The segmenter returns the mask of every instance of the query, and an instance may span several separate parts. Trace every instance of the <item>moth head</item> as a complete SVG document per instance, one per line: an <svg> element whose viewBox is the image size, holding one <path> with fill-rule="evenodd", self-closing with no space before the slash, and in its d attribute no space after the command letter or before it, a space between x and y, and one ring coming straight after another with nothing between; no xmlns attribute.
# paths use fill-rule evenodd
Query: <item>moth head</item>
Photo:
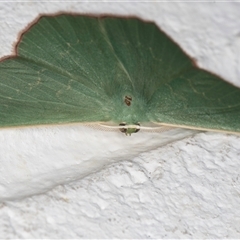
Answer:
<svg viewBox="0 0 240 240"><path fill-rule="evenodd" d="M137 133L140 129L140 125L139 123L135 124L131 124L121 123L118 125L120 126L119 130L124 133L127 135L125 136L131 136L132 133Z"/></svg>

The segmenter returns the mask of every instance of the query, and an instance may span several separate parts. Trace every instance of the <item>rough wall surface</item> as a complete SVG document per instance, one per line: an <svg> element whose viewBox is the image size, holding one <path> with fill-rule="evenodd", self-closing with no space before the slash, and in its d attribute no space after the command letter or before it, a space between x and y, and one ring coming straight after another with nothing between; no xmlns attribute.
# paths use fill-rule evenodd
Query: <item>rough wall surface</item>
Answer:
<svg viewBox="0 0 240 240"><path fill-rule="evenodd" d="M82 126L53 126L21 129L5 129L0 131L0 238L172 238L240 238L240 148L240 137L230 135L213 133L197 133L178 129L165 133L140 132L128 139L119 132L105 132ZM199 65L220 75L228 81L240 86L240 28L240 4L234 3L162 3L158 2L144 3L115 3L33 2L6 2L0 2L0 56L9 55L19 32L23 29L41 13L55 13L59 11L67 11L83 13L118 14L126 16L133 15L149 20L153 20L177 42L182 46L187 53L196 59Z"/></svg>

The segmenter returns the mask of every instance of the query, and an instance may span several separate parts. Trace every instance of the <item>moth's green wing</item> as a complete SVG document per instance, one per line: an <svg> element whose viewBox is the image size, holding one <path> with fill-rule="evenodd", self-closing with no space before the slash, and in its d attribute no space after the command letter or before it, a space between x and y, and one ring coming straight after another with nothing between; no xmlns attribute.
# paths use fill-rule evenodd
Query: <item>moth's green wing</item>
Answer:
<svg viewBox="0 0 240 240"><path fill-rule="evenodd" d="M195 67L193 67L185 71L184 71L156 90L152 98L150 107L155 107L155 113L151 111L151 116L150 118L157 122L161 122L165 125L180 126L188 128L211 130L231 132L240 132L240 89L224 81L220 78L203 70L201 70Z"/></svg>
<svg viewBox="0 0 240 240"><path fill-rule="evenodd" d="M5 60L0 66L1 78L0 85L0 126L17 126L37 124L68 123L82 121L88 122L91 121L106 121L108 117L106 112L103 111L104 107L101 101L101 97L97 98L95 93L90 89L86 88L71 78L49 68L25 59L23 58L16 58L14 59Z"/></svg>
<svg viewBox="0 0 240 240"><path fill-rule="evenodd" d="M118 123L125 122L131 124L150 121L170 125L212 130L211 129L240 132L239 116L240 90L209 73L194 67L190 58L172 41L152 23L146 23L137 19L109 18L97 18L81 16L60 15L55 17L43 17L24 34L18 48L18 57L3 61L0 65L0 126L11 126L54 123L86 122L112 121ZM130 106L125 102L126 96L132 98Z"/></svg>

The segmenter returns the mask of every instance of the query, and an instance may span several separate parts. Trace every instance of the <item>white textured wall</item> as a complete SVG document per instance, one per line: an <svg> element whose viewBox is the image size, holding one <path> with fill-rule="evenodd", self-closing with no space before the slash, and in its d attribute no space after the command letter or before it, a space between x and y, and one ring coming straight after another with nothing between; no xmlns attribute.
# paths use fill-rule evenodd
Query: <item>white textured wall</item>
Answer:
<svg viewBox="0 0 240 240"><path fill-rule="evenodd" d="M193 132L177 130L162 134L158 133L140 132L130 137L126 137L119 132L105 132L77 125L75 126L58 126L0 130L0 238L135 238L178 238L240 238L240 137L214 133L199 133L193 137ZM21 3L0 2L0 57L11 53L12 44L16 41L18 33L41 13L55 13L59 11L72 11L82 13L118 14L127 16L134 15L144 19L153 20L189 53L193 57L197 59L199 65L220 75L227 80L240 86L240 4L232 3L102 3L51 2L39 3L32 1Z"/></svg>

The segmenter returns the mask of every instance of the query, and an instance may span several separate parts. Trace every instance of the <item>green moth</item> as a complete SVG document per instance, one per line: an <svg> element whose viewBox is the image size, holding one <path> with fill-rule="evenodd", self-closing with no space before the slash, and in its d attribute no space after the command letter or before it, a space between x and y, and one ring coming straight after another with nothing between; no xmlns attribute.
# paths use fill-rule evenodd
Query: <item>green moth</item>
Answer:
<svg viewBox="0 0 240 240"><path fill-rule="evenodd" d="M95 17L62 14L57 16L43 16L24 33L16 47L17 55L6 58L0 63L0 127L5 127L50 124L77 123L88 123L113 124L123 132L129 134L137 132L148 123L154 123L162 126L179 127L193 129L240 133L240 89L224 81L217 76L196 67L191 59L164 33L153 23L145 22L135 18Z"/></svg>

